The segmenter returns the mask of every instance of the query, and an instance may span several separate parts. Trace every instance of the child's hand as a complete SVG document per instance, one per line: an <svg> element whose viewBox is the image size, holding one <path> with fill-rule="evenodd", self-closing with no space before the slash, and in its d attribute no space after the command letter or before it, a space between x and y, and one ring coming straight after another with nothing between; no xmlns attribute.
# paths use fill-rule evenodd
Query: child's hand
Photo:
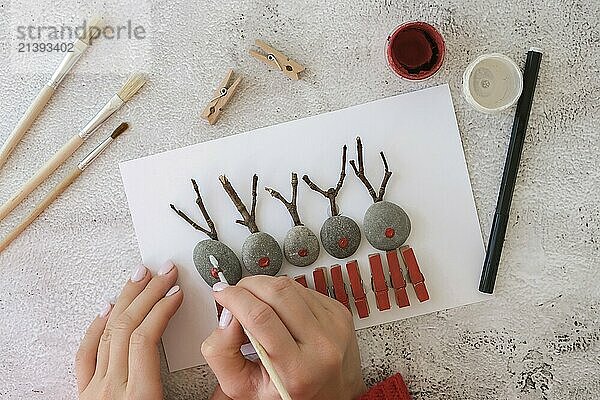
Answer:
<svg viewBox="0 0 600 400"><path fill-rule="evenodd" d="M171 263L166 263L155 278L142 266L135 269L130 280L123 289L114 306L107 304L90 326L81 344L76 357L76 372L80 399L163 399L158 350L157 345L170 319L182 303L183 295L178 286L173 286L177 279L177 268Z"/></svg>
<svg viewBox="0 0 600 400"><path fill-rule="evenodd" d="M217 283L215 290L223 290L214 293L216 300L231 311L235 318L223 329L218 329L202 344L202 352L218 379L222 392L233 399L276 399L280 398L266 371L261 364L246 360L239 350L245 339L241 324L263 345L289 394L294 400L315 399L356 399L366 391L361 372L360 357L351 314L342 304L319 293L306 288L286 277L255 276L242 279L235 287L223 287Z"/></svg>

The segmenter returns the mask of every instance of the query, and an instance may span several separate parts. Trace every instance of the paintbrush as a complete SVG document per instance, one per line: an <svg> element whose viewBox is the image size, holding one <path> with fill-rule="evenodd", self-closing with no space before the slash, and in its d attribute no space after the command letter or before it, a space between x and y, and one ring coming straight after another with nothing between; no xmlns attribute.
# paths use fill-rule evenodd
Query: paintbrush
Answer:
<svg viewBox="0 0 600 400"><path fill-rule="evenodd" d="M103 153L106 149L114 140L128 129L128 123L123 123L114 130L112 134L103 141L76 166L58 185L54 187L24 220L15 227L0 243L0 253L31 224L45 209L69 187L83 172L99 155Z"/></svg>
<svg viewBox="0 0 600 400"><path fill-rule="evenodd" d="M50 159L22 186L20 190L16 193L4 204L0 208L0 221L4 219L12 210L59 167L63 163L96 131L98 127L125 104L129 100L133 97L146 82L145 78L140 74L133 74L123 86L88 123L80 132L73 137Z"/></svg>
<svg viewBox="0 0 600 400"><path fill-rule="evenodd" d="M96 37L96 35L103 26L102 18L96 17L91 19L88 25L82 34L73 44L72 51L67 53L55 71L51 78L41 90L19 121L16 126L7 139L0 150L0 169L4 164L12 152L44 108L58 87Z"/></svg>
<svg viewBox="0 0 600 400"><path fill-rule="evenodd" d="M245 333L256 352L263 366L267 372L276 389L282 400L291 400L291 397L285 388L266 351L264 348L252 334L242 327ZM219 266L217 259L213 255L209 255L209 260L212 265L217 271L220 282L228 285L226 278ZM223 319L228 318L230 321L233 317L231 313L228 309L224 308L223 309L221 314Z"/></svg>

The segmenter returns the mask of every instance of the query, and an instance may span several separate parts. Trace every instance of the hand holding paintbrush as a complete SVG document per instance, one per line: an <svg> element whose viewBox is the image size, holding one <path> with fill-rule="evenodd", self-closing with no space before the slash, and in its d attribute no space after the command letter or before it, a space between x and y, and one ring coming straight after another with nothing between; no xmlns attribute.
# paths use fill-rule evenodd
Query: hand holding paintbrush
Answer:
<svg viewBox="0 0 600 400"><path fill-rule="evenodd" d="M361 373L359 352L355 334L352 315L343 304L314 290L306 288L288 277L276 277L257 275L241 279L234 287L218 282L213 287L215 300L234 315L233 320L224 309L218 328L203 342L201 350L208 364L215 374L224 393L231 398L264 398L274 399L280 396L285 399L358 399L366 390ZM246 343L246 335L255 347L261 363L246 359L239 348Z"/></svg>
<svg viewBox="0 0 600 400"><path fill-rule="evenodd" d="M276 389L283 400L291 400L290 396L286 390L265 349L251 333L244 329L246 335L250 341ZM209 259L214 268L218 271L218 276L221 283L228 285L226 278L219 266L217 259L213 255L209 255ZM233 316L228 309L224 308L221 315L220 324L222 327L226 327L232 320Z"/></svg>

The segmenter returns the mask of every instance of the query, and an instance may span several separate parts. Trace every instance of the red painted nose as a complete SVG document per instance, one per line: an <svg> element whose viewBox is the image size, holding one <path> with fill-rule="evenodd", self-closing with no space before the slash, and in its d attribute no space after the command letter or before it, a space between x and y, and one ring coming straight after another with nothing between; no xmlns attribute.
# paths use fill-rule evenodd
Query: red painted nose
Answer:
<svg viewBox="0 0 600 400"><path fill-rule="evenodd" d="M395 233L395 230L393 228L389 227L385 230L385 235L387 238L391 238L394 237Z"/></svg>
<svg viewBox="0 0 600 400"><path fill-rule="evenodd" d="M265 268L269 266L270 264L270 258L268 257L263 257L258 260L258 264L261 268Z"/></svg>
<svg viewBox="0 0 600 400"><path fill-rule="evenodd" d="M338 240L338 245L341 249L345 249L348 247L349 243L349 242L348 238L344 237L343 237Z"/></svg>
<svg viewBox="0 0 600 400"><path fill-rule="evenodd" d="M301 248L300 250L299 248L297 255L298 253L298 256L302 257L306 257L308 254L308 250L305 248Z"/></svg>
<svg viewBox="0 0 600 400"><path fill-rule="evenodd" d="M210 272L211 276L216 279L219 279L218 272L218 270L217 269L213 267Z"/></svg>

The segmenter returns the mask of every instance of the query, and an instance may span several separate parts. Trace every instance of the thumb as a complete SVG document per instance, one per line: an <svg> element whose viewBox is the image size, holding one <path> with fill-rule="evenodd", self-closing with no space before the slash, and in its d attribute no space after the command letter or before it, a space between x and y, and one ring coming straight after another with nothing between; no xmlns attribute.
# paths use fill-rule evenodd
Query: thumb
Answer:
<svg viewBox="0 0 600 400"><path fill-rule="evenodd" d="M226 328L217 328L213 332L202 344L201 351L207 362L217 378L224 394L232 398L247 397L249 393L256 393L256 383L259 382L262 375L259 365L248 360L241 353L240 348L247 340L242 328L238 320L234 318Z"/></svg>

